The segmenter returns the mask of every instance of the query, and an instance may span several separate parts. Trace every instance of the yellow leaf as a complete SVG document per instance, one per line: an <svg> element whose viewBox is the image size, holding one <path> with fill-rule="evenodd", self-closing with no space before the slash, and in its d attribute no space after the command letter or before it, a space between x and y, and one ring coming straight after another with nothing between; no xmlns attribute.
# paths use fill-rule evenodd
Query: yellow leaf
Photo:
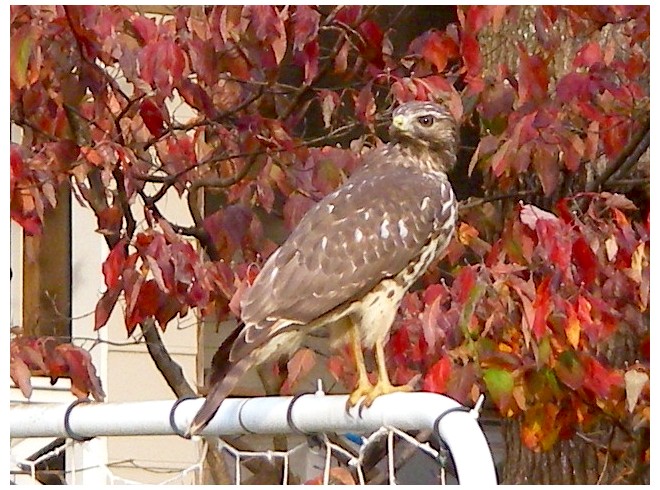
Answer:
<svg viewBox="0 0 660 490"><path fill-rule="evenodd" d="M625 373L624 377L626 393L626 403L628 411L632 413L636 406L640 395L644 387L649 380L649 376L645 372L632 369Z"/></svg>
<svg viewBox="0 0 660 490"><path fill-rule="evenodd" d="M607 256L609 261L613 261L616 257L618 250L618 245L615 238L614 237L610 237L605 241L605 245Z"/></svg>
<svg viewBox="0 0 660 490"><path fill-rule="evenodd" d="M637 283L641 283L642 277L642 268L644 264L645 254L645 243L640 243L633 253L631 259L631 265L630 269L626 271L628 277Z"/></svg>
<svg viewBox="0 0 660 490"><path fill-rule="evenodd" d="M498 350L501 352L511 353L513 351L511 347L507 344L500 342L498 345Z"/></svg>
<svg viewBox="0 0 660 490"><path fill-rule="evenodd" d="M465 246L469 246L470 242L475 238L478 237L479 233L475 228L470 225L466 223L462 222L459 227L458 234L459 241Z"/></svg>
<svg viewBox="0 0 660 490"><path fill-rule="evenodd" d="M523 411L527 411L526 399L524 389L522 386L518 385L513 388L512 394L515 401L519 408Z"/></svg>
<svg viewBox="0 0 660 490"><path fill-rule="evenodd" d="M572 306L568 304L568 316L565 329L567 339L570 345L576 350L579 344L581 328L576 312Z"/></svg>

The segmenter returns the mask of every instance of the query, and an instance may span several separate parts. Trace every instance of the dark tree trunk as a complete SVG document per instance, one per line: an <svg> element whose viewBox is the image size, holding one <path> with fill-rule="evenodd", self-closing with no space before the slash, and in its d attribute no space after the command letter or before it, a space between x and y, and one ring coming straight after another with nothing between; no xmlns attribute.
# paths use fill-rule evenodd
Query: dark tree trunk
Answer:
<svg viewBox="0 0 660 490"><path fill-rule="evenodd" d="M501 476L501 484L649 484L650 476L648 465L644 464L645 454L649 447L649 429L644 429L628 435L622 429L613 427L605 428L596 434L580 435L567 440L557 442L549 451L536 453L531 451L522 444L519 420L510 420L503 425L506 451L504 467Z"/></svg>

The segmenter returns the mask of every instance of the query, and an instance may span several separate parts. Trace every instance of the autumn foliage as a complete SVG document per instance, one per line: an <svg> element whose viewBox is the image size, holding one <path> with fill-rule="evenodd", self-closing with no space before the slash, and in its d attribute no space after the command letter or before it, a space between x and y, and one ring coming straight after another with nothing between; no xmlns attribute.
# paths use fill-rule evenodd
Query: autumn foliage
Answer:
<svg viewBox="0 0 660 490"><path fill-rule="evenodd" d="M209 320L221 320L238 313L238 298L265 259L314 202L337 187L356 168L356 153L365 145L377 144L387 122L386 110L397 102L441 97L477 140L464 163L479 201L464 201L457 234L445 258L431 268L420 288L406 296L387 347L394 381L449 395L469 405L484 391L503 417L521 417L524 445L536 451L548 449L557 441L609 421L633 431L649 425L649 286L650 252L648 207L633 183L617 189L615 181L627 178L640 155L633 158L649 121L649 7L538 7L532 20L533 44L520 39L505 48L518 62L494 64L483 49L484 38L517 23L521 7L459 7L455 24L416 34L408 46L393 46L390 39L397 26L384 24L375 7L240 6L178 7L159 20L124 7L11 7L11 121L23 129L23 140L11 148L11 216L29 234L40 234L45 209L57 205L54 189L68 184L77 201L93 210L110 249L102 270L107 288L96 308L96 328L102 328L120 303L128 333L152 317L164 332L169 321L193 309ZM178 195L189 207L192 224L180 225L161 211L164 196ZM296 358L283 389L288 392L317 359L305 352ZM328 360L330 370L348 385L353 375L338 355ZM556 54L570 37L577 43L560 61ZM176 104L184 104L192 115L182 120ZM469 179L464 173L453 177L455 183Z"/></svg>

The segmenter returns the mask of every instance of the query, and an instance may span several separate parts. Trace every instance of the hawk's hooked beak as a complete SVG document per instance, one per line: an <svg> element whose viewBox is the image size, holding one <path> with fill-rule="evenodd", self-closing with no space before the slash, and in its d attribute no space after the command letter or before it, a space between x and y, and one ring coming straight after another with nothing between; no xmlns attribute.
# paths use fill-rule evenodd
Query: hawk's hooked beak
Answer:
<svg viewBox="0 0 660 490"><path fill-rule="evenodd" d="M396 128L400 130L404 130L406 120L404 116L402 115L398 115L393 118L392 125Z"/></svg>

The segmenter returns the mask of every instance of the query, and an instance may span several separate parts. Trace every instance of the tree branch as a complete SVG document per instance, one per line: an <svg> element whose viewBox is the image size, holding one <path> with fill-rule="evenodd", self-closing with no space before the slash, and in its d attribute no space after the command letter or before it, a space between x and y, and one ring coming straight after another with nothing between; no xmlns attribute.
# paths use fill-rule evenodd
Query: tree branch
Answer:
<svg viewBox="0 0 660 490"><path fill-rule="evenodd" d="M623 149L620 154L599 177L595 179L587 185L586 192L594 192L600 190L617 171L621 177L635 165L644 152L650 147L650 121L647 119L640 129Z"/></svg>
<svg viewBox="0 0 660 490"><path fill-rule="evenodd" d="M185 124L173 124L165 131L160 136L153 138L145 143L143 150L146 150L155 144L171 134L175 131L188 131L200 127L213 124L217 124L238 112L244 109L257 100L263 95L264 89L264 85L259 85L257 91L253 96L249 97L234 108L225 111L212 118L205 118L199 121L196 121Z"/></svg>
<svg viewBox="0 0 660 490"><path fill-rule="evenodd" d="M538 191L532 190L528 190L524 191L520 191L511 193L504 194L500 194L476 199L469 202L466 200L459 202L459 212L475 207L480 206L488 202L492 202L500 200L514 199L531 195L537 194Z"/></svg>
<svg viewBox="0 0 660 490"><path fill-rule="evenodd" d="M157 368L175 395L179 398L186 396L197 396L196 392L186 380L181 366L173 360L163 343L160 335L157 330L154 319L150 318L139 324L146 342L147 349Z"/></svg>
<svg viewBox="0 0 660 490"><path fill-rule="evenodd" d="M303 84L295 94L292 101L282 115L280 119L285 120L291 115L307 92L312 89L312 86L327 74L330 70L332 66L332 62L328 62L322 69L320 69L309 84ZM377 6L370 6L363 9L360 16L355 20L355 25L358 26L376 10ZM338 38L332 50L332 52L336 54L342 45L348 38L346 31L341 35ZM338 10L337 7L331 14L326 17L321 27L327 27ZM353 26L345 26L349 28Z"/></svg>

